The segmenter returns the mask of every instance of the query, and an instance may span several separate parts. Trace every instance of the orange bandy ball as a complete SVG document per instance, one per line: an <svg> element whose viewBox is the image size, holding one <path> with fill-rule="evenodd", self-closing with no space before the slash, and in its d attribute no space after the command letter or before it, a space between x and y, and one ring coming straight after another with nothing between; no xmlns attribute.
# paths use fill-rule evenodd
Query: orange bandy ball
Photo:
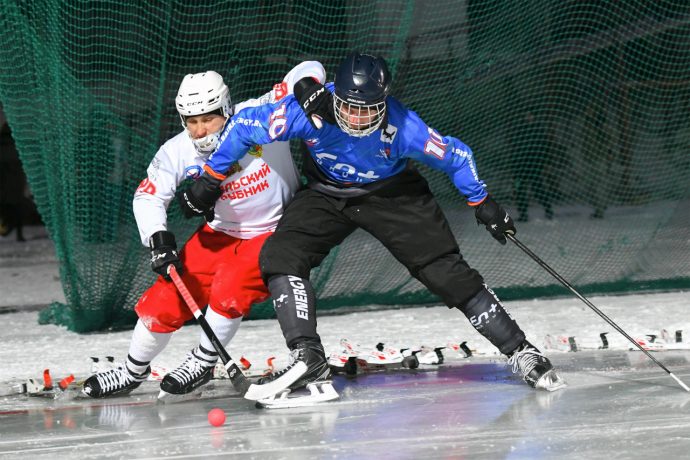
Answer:
<svg viewBox="0 0 690 460"><path fill-rule="evenodd" d="M208 414L208 419L209 423L213 426L219 426L223 425L226 419L226 414L222 409L218 408L213 408L215 409L210 410Z"/></svg>

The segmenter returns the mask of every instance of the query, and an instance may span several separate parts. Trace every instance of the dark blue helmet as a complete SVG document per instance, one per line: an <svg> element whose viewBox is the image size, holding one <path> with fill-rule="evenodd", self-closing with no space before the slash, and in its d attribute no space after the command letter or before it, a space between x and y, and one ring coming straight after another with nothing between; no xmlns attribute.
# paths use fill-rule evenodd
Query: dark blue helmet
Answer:
<svg viewBox="0 0 690 460"><path fill-rule="evenodd" d="M391 77L384 59L375 56L353 52L344 59L337 70L334 81L335 87L334 108L336 120L341 129L349 134L359 137L369 135L380 127L385 117L385 101L391 87Z"/></svg>

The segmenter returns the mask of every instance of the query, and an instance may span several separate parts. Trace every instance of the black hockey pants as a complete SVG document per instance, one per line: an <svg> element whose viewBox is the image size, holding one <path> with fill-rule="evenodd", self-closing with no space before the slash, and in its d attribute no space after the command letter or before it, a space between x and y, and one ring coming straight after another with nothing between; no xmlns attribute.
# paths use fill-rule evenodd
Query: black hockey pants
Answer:
<svg viewBox="0 0 690 460"><path fill-rule="evenodd" d="M334 247L338 245L358 227L370 233L378 240L419 280L432 292L442 298L449 307L458 307L480 290L483 280L477 271L470 268L461 256L457 243L446 219L430 191L425 179L416 172L416 179L412 184L406 183L404 187L395 186L356 198L342 199L331 197L307 188L300 190L287 208L274 234L266 242L260 254L260 267L265 281L276 275L295 275L308 280L312 268L317 267ZM362 269L366 271L366 261L363 257L361 261Z"/></svg>
<svg viewBox="0 0 690 460"><path fill-rule="evenodd" d="M429 189L427 182L417 171L407 173L403 184L395 184L366 195L352 198L336 198L308 188L299 191L287 208L274 234L268 238L260 254L260 268L274 298L280 297L278 286L289 286L287 279L279 281L281 274L308 280L312 268L319 266L330 250L338 245L357 228L362 228L382 243L409 271L433 293L439 296L449 308L456 307L464 311L464 306L483 289L483 280L480 274L466 263L459 251L457 242L443 213ZM317 341L314 305L310 305L310 324L292 320L280 311L276 310L289 346L301 338L313 338ZM366 270L367 259L361 258L361 270Z"/></svg>

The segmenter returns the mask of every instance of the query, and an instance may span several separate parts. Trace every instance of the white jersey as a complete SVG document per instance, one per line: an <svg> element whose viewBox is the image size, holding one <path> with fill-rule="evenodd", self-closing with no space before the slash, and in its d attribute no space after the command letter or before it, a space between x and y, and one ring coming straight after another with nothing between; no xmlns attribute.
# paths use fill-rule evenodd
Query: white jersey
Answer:
<svg viewBox="0 0 690 460"><path fill-rule="evenodd" d="M275 142L253 148L231 168L221 186L223 192L215 205L215 218L208 226L237 238L249 239L274 230L286 206L300 185L300 178L292 159L288 142ZM185 179L196 179L201 175L207 159L197 153L186 129L162 145L151 162L147 170L147 178L142 181L134 195L133 208L142 243L148 247L151 235L162 230L167 230L167 208L174 198L176 189ZM300 64L290 71L281 84L275 85L273 90L257 99L252 99L236 105L234 114L245 107L273 103L291 93L294 84L302 78L312 77L323 83L325 79L325 71L320 63L312 60Z"/></svg>

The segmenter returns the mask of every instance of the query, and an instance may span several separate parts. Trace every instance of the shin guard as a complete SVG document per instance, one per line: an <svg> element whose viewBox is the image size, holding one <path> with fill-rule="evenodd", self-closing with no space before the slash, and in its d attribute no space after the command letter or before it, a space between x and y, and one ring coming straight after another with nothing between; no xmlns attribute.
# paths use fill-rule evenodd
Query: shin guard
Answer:
<svg viewBox="0 0 690 460"><path fill-rule="evenodd" d="M483 288L462 307L458 307L466 316L474 328L500 350L501 354L508 354L514 351L525 339L525 335L516 322L503 307L500 301L494 293L484 284Z"/></svg>
<svg viewBox="0 0 690 460"><path fill-rule="evenodd" d="M316 330L316 299L310 280L291 275L278 275L271 278L268 283L268 288L271 294L276 315L288 347L292 349L297 342L306 341L321 342Z"/></svg>

